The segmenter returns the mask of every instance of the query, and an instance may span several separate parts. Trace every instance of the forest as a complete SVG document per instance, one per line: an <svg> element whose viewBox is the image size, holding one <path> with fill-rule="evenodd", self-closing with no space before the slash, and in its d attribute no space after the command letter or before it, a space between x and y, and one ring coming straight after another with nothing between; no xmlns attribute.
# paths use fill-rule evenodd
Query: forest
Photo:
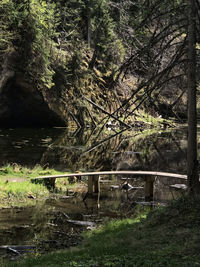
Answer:
<svg viewBox="0 0 200 267"><path fill-rule="evenodd" d="M0 118L2 126L54 125L68 125L72 120L78 127L88 125L97 125L103 117L105 111L114 116L117 123L134 125L138 115L142 117L142 112L150 114L154 117L173 118L180 122L187 118L187 98L186 93L187 81L187 4L183 1L126 1L104 1L100 0L82 1L41 1L37 0L11 1L3 0L0 5L1 23L0 33L1 81L1 111Z"/></svg>
<svg viewBox="0 0 200 267"><path fill-rule="evenodd" d="M200 260L197 251L199 210L198 203L200 194L199 171L198 163L199 157L198 130L200 85L200 0L194 0L63 0L0 0L0 136L4 141L0 141L1 154L6 155L3 143L8 141L4 138L14 132L13 136L17 137L19 131L32 131L32 137L41 134L41 147L34 155L31 166L34 170L24 170L17 161L21 156L19 152L11 164L12 174L9 168L9 160L1 157L0 180L0 197L2 205L11 201L10 179L20 178L24 183L27 176L32 179L39 175L59 175L63 172L118 170L150 170L174 172L187 175L187 180L182 185L188 188L182 196L162 209L157 201L158 208L152 211L135 207L128 197L128 189L126 205L119 207L126 210L126 215L117 215L113 221L104 223L98 228L84 235L84 246L74 251L69 251L42 256L37 259L37 255L15 263L1 261L7 266L139 266L199 266ZM50 194L46 187L30 187L26 184L27 189L21 187L29 200ZM76 221L62 211L54 221L46 224L58 225L59 220ZM70 187L66 191L67 197L79 197L80 192ZM54 193L60 193L65 185L71 182L67 179L58 185ZM12 141L13 149L25 153L18 138L16 144ZM70 135L70 130L61 133L55 129L75 129L75 134ZM51 134L45 135L40 129L54 129ZM171 152L171 157L166 163L163 154ZM57 165L53 171L48 169L51 161ZM163 136L168 138L173 144L163 142ZM189 242L189 224L192 228L191 240ZM153 253L148 252L151 242L153 246ZM37 165L38 161L45 168L41 170ZM27 136L23 140L24 144L30 142ZM186 155L185 165L179 164ZM133 140L129 137L130 133L137 137ZM0 243L0 250L6 248ZM166 245L171 237L172 243ZM62 244L58 249L67 247ZM141 189L141 183L135 186ZM75 239L81 239L78 233ZM75 181L80 180L77 174ZM74 232L73 237L70 244L74 242ZM32 146L37 147L37 141ZM134 215L129 215L134 209Z"/></svg>

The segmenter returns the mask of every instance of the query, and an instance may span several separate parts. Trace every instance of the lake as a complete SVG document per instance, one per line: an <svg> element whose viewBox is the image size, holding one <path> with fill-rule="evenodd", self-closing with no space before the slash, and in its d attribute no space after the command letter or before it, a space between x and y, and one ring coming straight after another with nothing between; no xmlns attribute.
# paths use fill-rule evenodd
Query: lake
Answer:
<svg viewBox="0 0 200 267"><path fill-rule="evenodd" d="M187 136L186 129L175 129L171 131L150 130L126 131L122 132L110 131L93 131L88 129L87 131L77 131L74 129L56 128L50 129L0 129L0 158L1 166L12 162L24 166L32 167L38 164L59 170L66 171L113 170L119 169L146 170L155 170L180 173L186 173L186 158Z"/></svg>

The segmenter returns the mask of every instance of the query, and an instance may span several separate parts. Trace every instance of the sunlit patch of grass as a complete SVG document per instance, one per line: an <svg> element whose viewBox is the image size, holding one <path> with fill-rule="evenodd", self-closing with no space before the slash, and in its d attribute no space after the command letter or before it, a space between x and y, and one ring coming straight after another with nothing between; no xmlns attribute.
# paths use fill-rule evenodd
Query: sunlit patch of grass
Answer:
<svg viewBox="0 0 200 267"><path fill-rule="evenodd" d="M27 200L34 199L42 199L50 196L50 194L55 193L54 198L56 194L58 197L63 194L65 195L70 190L74 191L78 190L82 190L82 186L84 186L84 183L76 183L76 176L74 180L69 182L68 177L64 178L60 178L56 179L56 183L55 188L50 188L47 184L45 179L33 179L37 177L44 176L59 175L64 173L48 168L44 169L39 165L37 165L32 169L24 167L17 164L9 164L0 168L0 198L1 202L0 206L7 204L13 204L14 201L16 205L23 203L21 202L27 203Z"/></svg>
<svg viewBox="0 0 200 267"><path fill-rule="evenodd" d="M33 168L29 168L21 166L15 163L11 164L7 164L7 165L0 168L0 177L19 177L23 178L28 177L33 178L37 176L47 175L62 174L62 172L57 171L53 169L49 169L49 168L44 169L39 165L37 165Z"/></svg>
<svg viewBox="0 0 200 267"><path fill-rule="evenodd" d="M49 192L45 186L41 184L34 184L29 181L29 180L21 182L12 182L4 181L0 180L0 193L1 205L5 202L12 202L22 201L26 202L27 199L34 199L47 197L49 194Z"/></svg>
<svg viewBox="0 0 200 267"><path fill-rule="evenodd" d="M10 203L14 202L17 203L17 201L22 202L22 201L27 202L27 199L40 199L48 197L50 193L42 179L37 180L37 183L33 178L46 175L51 175L62 174L62 173L52 169L43 169L40 165L36 165L33 169L23 167L15 163L13 164L9 164L5 166L0 168L0 194L1 204ZM63 179L57 179L59 190L61 193L62 191L66 192L66 186L69 187L68 177Z"/></svg>

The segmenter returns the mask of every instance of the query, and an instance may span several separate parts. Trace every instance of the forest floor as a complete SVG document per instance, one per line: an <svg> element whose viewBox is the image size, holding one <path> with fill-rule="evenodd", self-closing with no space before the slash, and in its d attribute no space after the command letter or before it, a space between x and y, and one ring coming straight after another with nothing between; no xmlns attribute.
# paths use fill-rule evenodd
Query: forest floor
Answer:
<svg viewBox="0 0 200 267"><path fill-rule="evenodd" d="M121 220L114 220L96 229L91 231L84 235L84 242L82 246L71 249L59 251L43 255L30 256L17 262L5 262L0 266L21 266L35 267L43 266L54 267L58 266L75 267L102 267L106 266L113 267L132 267L136 266L141 267L164 267L169 266L173 267L188 266L186 267L200 266L200 255L199 251L200 239L200 204L199 206L200 197L196 198L185 197L172 202L168 206L157 208L147 214L143 214L136 218L129 218Z"/></svg>

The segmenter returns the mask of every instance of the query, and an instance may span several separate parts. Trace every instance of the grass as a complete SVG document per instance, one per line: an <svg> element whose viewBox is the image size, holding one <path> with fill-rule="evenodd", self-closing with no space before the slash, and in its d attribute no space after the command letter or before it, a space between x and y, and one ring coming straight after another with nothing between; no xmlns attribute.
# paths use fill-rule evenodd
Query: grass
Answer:
<svg viewBox="0 0 200 267"><path fill-rule="evenodd" d="M30 182L32 181L16 182L10 182L0 181L0 199L6 201L6 200L13 201L20 200L18 201L26 200L26 198L36 198L40 197L44 198L45 196L49 195L49 192L45 186L41 184L34 184Z"/></svg>
<svg viewBox="0 0 200 267"><path fill-rule="evenodd" d="M82 247L69 250L65 250L50 254L33 256L17 262L12 262L2 263L2 266L12 267L15 266L27 266L31 267L43 266L90 267L102 267L106 266L113 267L161 267L172 266L170 267L191 266L200 266L200 255L199 251L200 237L200 197L196 198L191 198L187 197L171 203L166 207L161 207L153 211L146 215L135 218L113 221L97 229L85 234L85 241Z"/></svg>
<svg viewBox="0 0 200 267"><path fill-rule="evenodd" d="M11 164L9 164L5 166L0 168L0 177L3 178L17 177L24 178L33 178L37 176L44 175L48 175L61 174L61 172L59 172L53 169L43 169L40 165L36 165L35 167L31 169L26 167L23 167L15 163Z"/></svg>
<svg viewBox="0 0 200 267"><path fill-rule="evenodd" d="M9 204L13 205L15 202L15 205L20 203L21 207L22 203L27 204L32 199L43 199L49 196L50 192L49 191L43 182L43 180L38 180L38 183L33 183L31 178L37 177L41 175L50 175L61 174L61 172L56 171L52 169L42 169L42 167L38 165L31 169L24 167L22 167L16 164L10 164L0 168L0 199L1 201L0 206L4 206L5 204ZM63 191L65 192L67 188L71 187L69 184L67 177L62 179L58 179L56 186L59 188L59 194Z"/></svg>

